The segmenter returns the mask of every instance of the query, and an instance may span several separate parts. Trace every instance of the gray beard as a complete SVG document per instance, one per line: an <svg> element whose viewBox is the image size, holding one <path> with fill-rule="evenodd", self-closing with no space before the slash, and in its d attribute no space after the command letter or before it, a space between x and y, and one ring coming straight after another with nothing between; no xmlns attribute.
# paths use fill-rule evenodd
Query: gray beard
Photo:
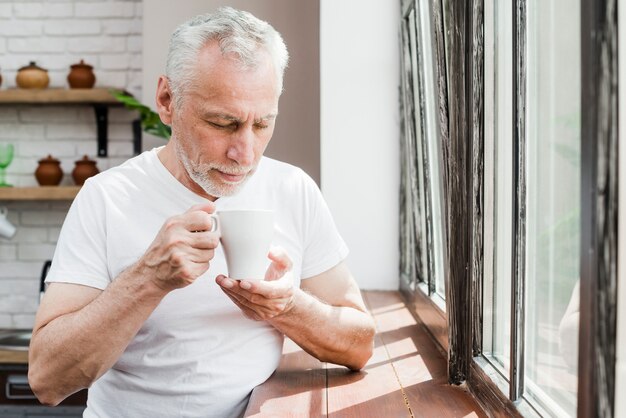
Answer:
<svg viewBox="0 0 626 418"><path fill-rule="evenodd" d="M255 168L230 167L212 163L200 165L195 164L190 160L178 141L175 144L176 155L182 164L190 178L210 196L217 197L225 197L234 195L241 190L252 174ZM211 179L208 174L213 168L226 173L235 174L248 173L245 179L239 183L235 184L219 183Z"/></svg>

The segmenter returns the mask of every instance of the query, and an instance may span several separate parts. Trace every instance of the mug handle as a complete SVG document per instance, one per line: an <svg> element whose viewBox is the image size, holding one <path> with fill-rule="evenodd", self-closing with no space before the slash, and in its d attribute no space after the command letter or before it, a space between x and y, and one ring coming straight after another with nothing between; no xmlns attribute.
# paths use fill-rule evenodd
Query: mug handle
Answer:
<svg viewBox="0 0 626 418"><path fill-rule="evenodd" d="M210 230L208 231L211 232L215 232L219 231L219 218L217 214L210 214L210 216L212 220L212 225Z"/></svg>

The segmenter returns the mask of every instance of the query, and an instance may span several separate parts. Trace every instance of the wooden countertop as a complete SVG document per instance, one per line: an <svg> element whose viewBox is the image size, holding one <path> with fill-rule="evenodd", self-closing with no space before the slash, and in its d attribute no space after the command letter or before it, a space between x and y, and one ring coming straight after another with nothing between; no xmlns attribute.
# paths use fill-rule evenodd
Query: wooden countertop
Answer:
<svg viewBox="0 0 626 418"><path fill-rule="evenodd" d="M27 349L14 349L0 348L0 364L28 364L28 353ZM7 341L2 339L5 337L9 337L17 335L29 334L32 331L29 329L12 329L0 328L0 344L5 343Z"/></svg>
<svg viewBox="0 0 626 418"><path fill-rule="evenodd" d="M28 351L22 351L4 350L0 349L0 364L28 364Z"/></svg>

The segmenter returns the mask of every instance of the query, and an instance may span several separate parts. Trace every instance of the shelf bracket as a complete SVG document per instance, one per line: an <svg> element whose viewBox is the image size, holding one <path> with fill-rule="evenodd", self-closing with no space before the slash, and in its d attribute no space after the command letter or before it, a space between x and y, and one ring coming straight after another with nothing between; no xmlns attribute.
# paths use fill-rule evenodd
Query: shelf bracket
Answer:
<svg viewBox="0 0 626 418"><path fill-rule="evenodd" d="M94 108L96 117L97 129L97 135L98 157L107 157L108 153L108 106L101 104L93 104Z"/></svg>
<svg viewBox="0 0 626 418"><path fill-rule="evenodd" d="M134 155L139 155L142 151L142 132L141 119L137 119L132 122L133 136L133 149Z"/></svg>

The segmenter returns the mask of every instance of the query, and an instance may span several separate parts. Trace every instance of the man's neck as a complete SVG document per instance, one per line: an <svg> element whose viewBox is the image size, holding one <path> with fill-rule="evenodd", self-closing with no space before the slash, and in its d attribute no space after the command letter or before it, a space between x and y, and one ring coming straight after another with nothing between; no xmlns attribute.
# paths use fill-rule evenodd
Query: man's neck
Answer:
<svg viewBox="0 0 626 418"><path fill-rule="evenodd" d="M212 196L206 193L205 190L192 180L176 154L175 145L171 138L167 145L157 152L158 158L164 166L179 182L191 191L196 194L211 201L216 201L217 197Z"/></svg>

